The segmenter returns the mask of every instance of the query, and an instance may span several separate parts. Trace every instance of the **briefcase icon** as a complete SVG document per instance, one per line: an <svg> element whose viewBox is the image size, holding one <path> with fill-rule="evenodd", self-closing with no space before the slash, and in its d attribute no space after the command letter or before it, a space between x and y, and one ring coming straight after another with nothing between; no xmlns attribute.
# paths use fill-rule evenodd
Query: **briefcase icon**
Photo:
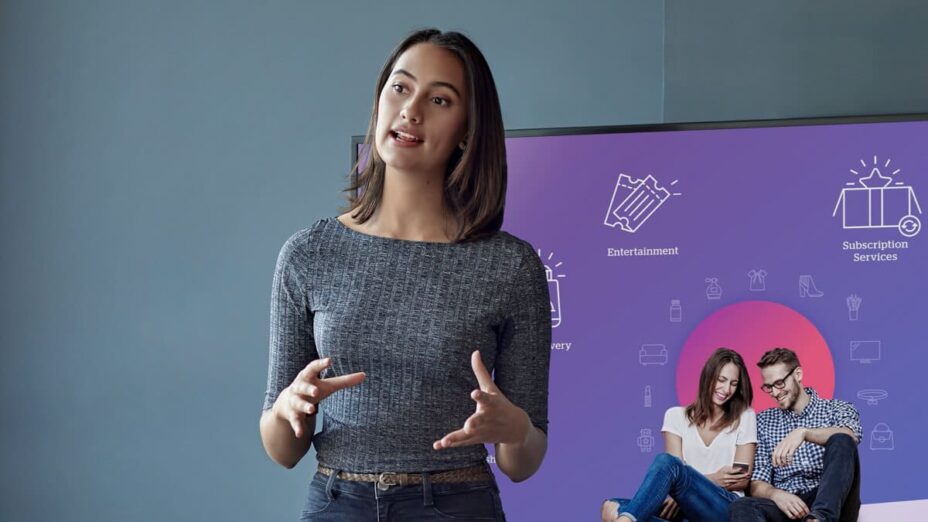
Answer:
<svg viewBox="0 0 928 522"><path fill-rule="evenodd" d="M870 434L870 450L894 450L894 439L893 432L887 424L882 422L876 424Z"/></svg>

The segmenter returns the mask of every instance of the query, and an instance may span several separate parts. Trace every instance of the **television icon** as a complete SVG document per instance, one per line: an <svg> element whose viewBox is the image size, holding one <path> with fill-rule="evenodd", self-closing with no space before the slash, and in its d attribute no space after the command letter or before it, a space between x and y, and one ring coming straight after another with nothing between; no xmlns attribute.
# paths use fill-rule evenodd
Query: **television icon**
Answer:
<svg viewBox="0 0 928 522"><path fill-rule="evenodd" d="M850 342L850 357L851 361L856 361L864 363L881 360L881 341L877 340L854 340Z"/></svg>
<svg viewBox="0 0 928 522"><path fill-rule="evenodd" d="M643 344L639 351L639 362L642 366L655 365L665 365L668 361L668 352L664 344Z"/></svg>

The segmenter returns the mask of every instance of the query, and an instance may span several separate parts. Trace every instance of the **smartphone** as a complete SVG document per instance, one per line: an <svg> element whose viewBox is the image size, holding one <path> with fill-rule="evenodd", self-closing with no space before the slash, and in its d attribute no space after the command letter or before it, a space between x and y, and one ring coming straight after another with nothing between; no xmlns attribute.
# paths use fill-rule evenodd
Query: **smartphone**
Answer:
<svg viewBox="0 0 928 522"><path fill-rule="evenodd" d="M737 462L733 462L733 467L737 473L745 473L749 470L749 466L747 463Z"/></svg>

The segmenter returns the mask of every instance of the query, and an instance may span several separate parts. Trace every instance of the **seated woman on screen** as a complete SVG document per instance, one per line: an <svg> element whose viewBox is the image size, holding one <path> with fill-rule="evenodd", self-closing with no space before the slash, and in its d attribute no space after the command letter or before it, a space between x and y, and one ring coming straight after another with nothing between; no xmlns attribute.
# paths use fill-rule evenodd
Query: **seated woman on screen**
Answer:
<svg viewBox="0 0 928 522"><path fill-rule="evenodd" d="M698 395L695 401L687 407L673 407L666 411L662 428L666 451L655 458L633 499L608 499L602 504L601 515L604 522L638 522L685 519L691 522L716 522L728 519L728 506L748 488L756 445L756 417L752 407L752 386L742 358L736 351L720 347L710 357L701 371Z"/></svg>

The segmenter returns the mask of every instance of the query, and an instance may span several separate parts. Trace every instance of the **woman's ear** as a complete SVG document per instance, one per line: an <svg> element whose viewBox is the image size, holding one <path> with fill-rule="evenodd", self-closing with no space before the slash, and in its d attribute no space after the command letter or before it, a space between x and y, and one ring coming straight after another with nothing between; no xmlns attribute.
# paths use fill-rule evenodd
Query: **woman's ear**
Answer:
<svg viewBox="0 0 928 522"><path fill-rule="evenodd" d="M464 140L459 143L459 147L462 151L466 150L467 142L468 141Z"/></svg>

